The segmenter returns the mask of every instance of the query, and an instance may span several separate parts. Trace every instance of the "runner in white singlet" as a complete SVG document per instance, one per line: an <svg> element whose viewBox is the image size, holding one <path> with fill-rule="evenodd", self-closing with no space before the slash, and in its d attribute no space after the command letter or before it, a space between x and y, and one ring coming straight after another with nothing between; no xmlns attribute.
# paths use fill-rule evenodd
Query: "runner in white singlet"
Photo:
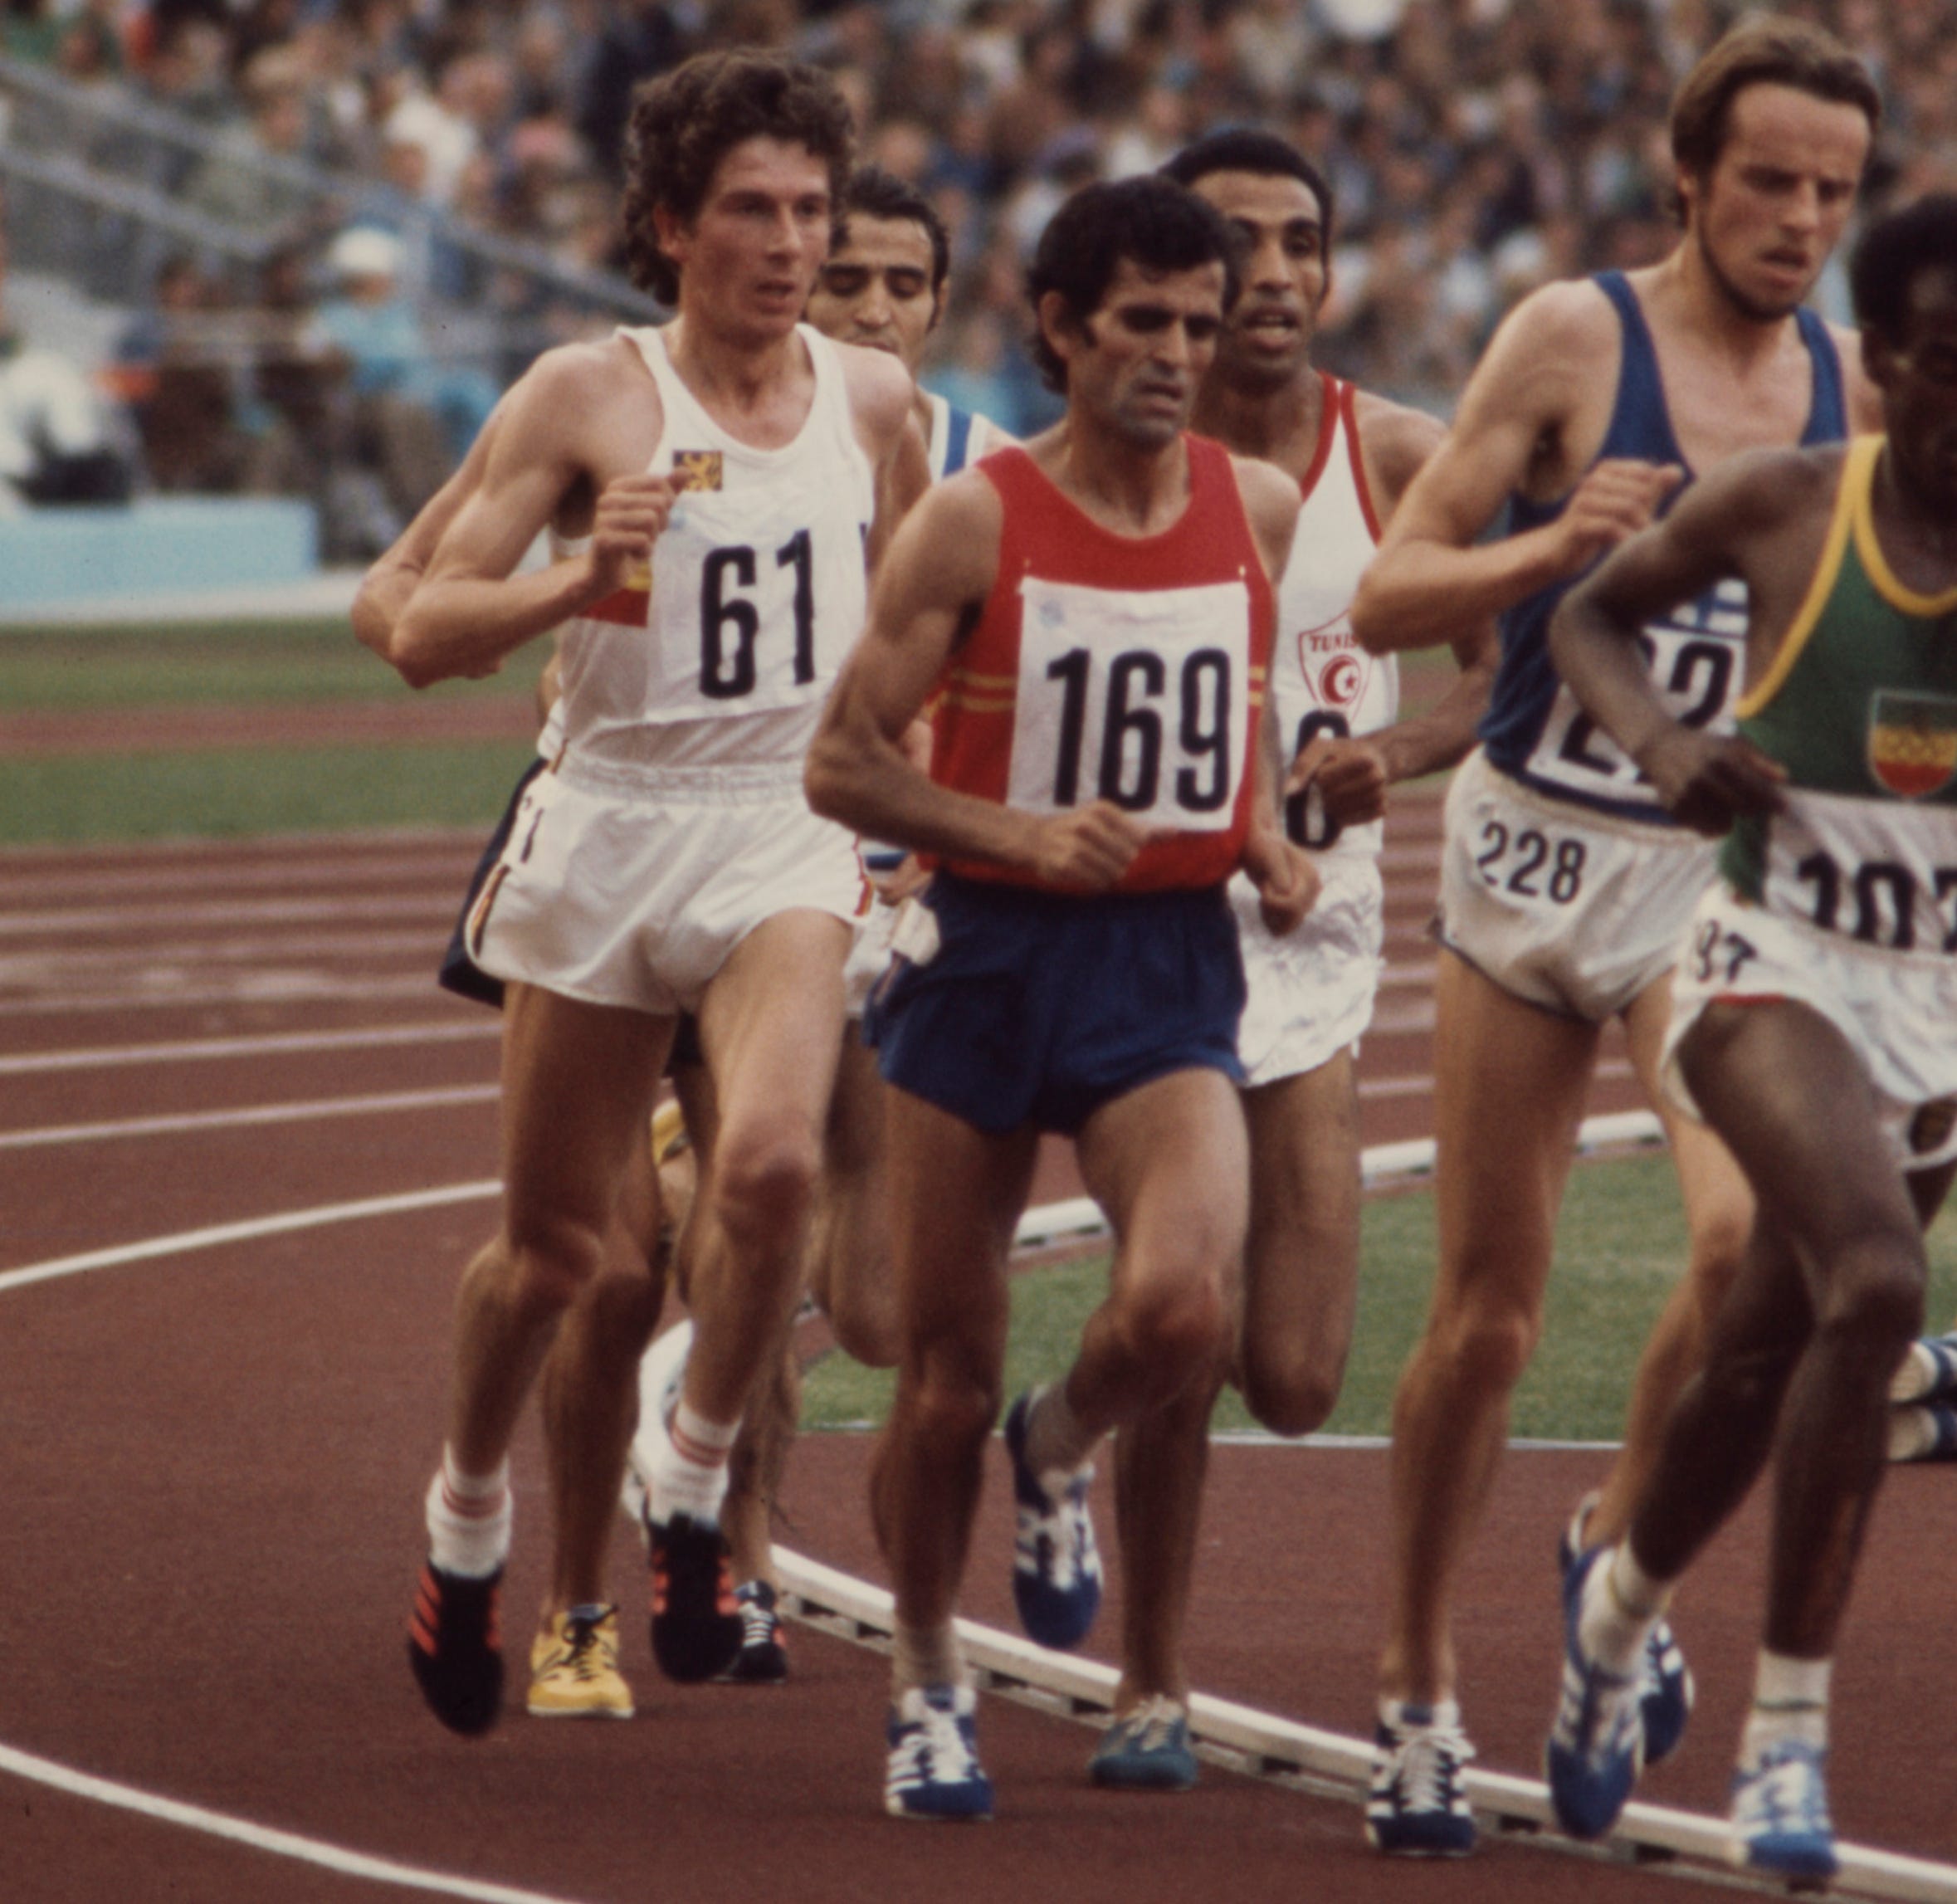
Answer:
<svg viewBox="0 0 1957 1904"><path fill-rule="evenodd" d="M798 324L847 170L848 109L826 76L774 57L735 53L689 61L637 95L626 206L633 265L679 311L671 327L546 354L506 399L476 492L457 510L393 632L391 657L413 683L482 671L533 637L563 624L564 752L532 787L505 853L470 917L470 951L487 972L518 984L505 1010L505 1223L463 1280L447 1442L428 1502L430 1544L408 1648L422 1692L446 1725L478 1732L494 1722L501 1697L495 1594L510 1540L506 1450L528 1389L567 1309L597 1272L680 1010L695 1009L720 1108L714 1164L694 1209L702 1234L692 1300L698 1339L651 1501L655 1654L673 1677L706 1678L730 1662L743 1636L717 1517L728 1456L749 1394L801 1289L801 1254L842 1023L842 966L862 889L849 837L815 821L796 796L800 758L837 666L861 624L864 552L881 541L876 504L924 482L907 377L873 354L837 348ZM538 531L590 532L588 553L531 575L512 572Z"/></svg>
<svg viewBox="0 0 1957 1904"><path fill-rule="evenodd" d="M1097 1783L1158 1789L1189 1782L1197 1767L1187 1745L1182 1621L1192 1584L1198 1506L1212 1404L1224 1379L1234 1379L1260 1422L1288 1435L1319 1427L1336 1400L1351 1334L1359 1255L1360 1185L1354 1051L1371 1013L1382 953L1381 813L1387 784L1452 765L1469 749L1493 670L1494 628L1464 632L1455 648L1463 671L1439 705L1420 719L1399 721L1398 662L1370 656L1355 642L1346 613L1383 522L1442 432L1438 422L1316 370L1309 357L1316 319L1329 288L1331 194L1315 168L1277 137L1252 131L1207 137L1164 168L1221 212L1246 243L1245 286L1199 396L1194 426L1239 452L1271 461L1298 482L1305 500L1281 589L1270 688L1286 757L1296 759L1286 814L1291 840L1310 851L1322 884L1315 907L1294 933L1272 935L1245 879L1231 886L1247 986L1237 1043L1252 1159L1249 1235L1226 1360L1169 1408L1123 1429L1115 1470L1126 1617L1115 1720L1090 1766Z"/></svg>

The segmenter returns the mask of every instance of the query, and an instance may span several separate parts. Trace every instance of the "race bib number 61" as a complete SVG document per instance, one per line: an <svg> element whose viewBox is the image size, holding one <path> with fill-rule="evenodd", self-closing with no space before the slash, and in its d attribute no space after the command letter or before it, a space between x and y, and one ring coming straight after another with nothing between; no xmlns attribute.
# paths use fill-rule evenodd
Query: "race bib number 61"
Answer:
<svg viewBox="0 0 1957 1904"><path fill-rule="evenodd" d="M1119 593L1030 577L1022 583L1020 650L1008 797L1011 805L1036 813L1065 812L1104 798L1143 822L1181 831L1222 831L1229 826L1244 771L1250 687L1250 598L1242 581L1136 593Z"/></svg>

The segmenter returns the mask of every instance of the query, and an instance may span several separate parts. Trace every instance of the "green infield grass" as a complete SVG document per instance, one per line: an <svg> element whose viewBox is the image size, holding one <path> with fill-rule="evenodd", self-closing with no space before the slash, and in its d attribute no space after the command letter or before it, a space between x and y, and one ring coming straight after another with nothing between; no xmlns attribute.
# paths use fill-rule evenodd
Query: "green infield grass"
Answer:
<svg viewBox="0 0 1957 1904"><path fill-rule="evenodd" d="M165 838L228 837L355 828L447 825L480 828L486 834L507 802L511 788L535 750L526 741L217 749L188 751L0 759L0 844L83 845Z"/></svg>
<svg viewBox="0 0 1957 1904"><path fill-rule="evenodd" d="M1669 1159L1657 1155L1584 1165L1574 1171L1561 1218L1542 1343L1515 1395L1510 1430L1516 1438L1613 1442L1619 1436L1635 1359L1684 1262L1685 1227ZM1388 1432L1393 1384L1424 1318L1436 1254L1432 1194L1420 1191L1374 1199L1364 1207L1359 1307L1343 1394L1325 1433L1382 1436ZM1006 1394L1064 1373L1083 1321L1105 1293L1105 1256L1030 1272L1014 1281ZM804 1425L831 1427L880 1421L887 1408L892 1379L833 1354L811 1369L805 1389ZM1932 1282L1928 1315L1940 1328L1957 1311L1957 1213L1946 1212L1931 1233ZM1255 1427L1234 1392L1225 1392L1213 1421L1219 1432Z"/></svg>
<svg viewBox="0 0 1957 1904"><path fill-rule="evenodd" d="M0 709L8 712L69 712L221 705L255 705L410 698L412 693L388 667L358 645L345 619L270 622L186 623L147 629L129 627L0 630ZM449 682L432 691L445 696L530 693L545 652L541 643L515 657L503 673L483 682Z"/></svg>
<svg viewBox="0 0 1957 1904"><path fill-rule="evenodd" d="M98 843L365 828L493 824L530 751L521 741L410 741L270 747L245 744L198 749L0 755L0 845ZM410 701L414 695L386 666L358 646L344 620L0 632L0 710L8 714L81 715L190 708L300 708ZM429 692L441 699L511 697L530 706L544 652L540 643L490 681L446 682Z"/></svg>

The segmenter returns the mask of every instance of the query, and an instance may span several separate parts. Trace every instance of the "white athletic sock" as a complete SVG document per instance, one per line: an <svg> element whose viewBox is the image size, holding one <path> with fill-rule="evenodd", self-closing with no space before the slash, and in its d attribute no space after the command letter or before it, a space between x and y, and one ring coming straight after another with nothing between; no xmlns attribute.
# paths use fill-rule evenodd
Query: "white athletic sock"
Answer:
<svg viewBox="0 0 1957 1904"><path fill-rule="evenodd" d="M968 1686L971 1682L962 1646L953 1624L948 1622L939 1628L917 1628L898 1623L893 1629L892 1662L892 1704L898 1703L906 1690L935 1685Z"/></svg>
<svg viewBox="0 0 1957 1904"><path fill-rule="evenodd" d="M1804 1660L1762 1649L1758 1657L1754 1701L1742 1736L1741 1765L1754 1764L1769 1745L1795 1738L1818 1749L1826 1747L1832 1659Z"/></svg>
<svg viewBox="0 0 1957 1904"><path fill-rule="evenodd" d="M1028 1406L1024 1450L1027 1463L1043 1481L1052 1476L1069 1477L1091 1457L1101 1437L1083 1428L1069 1402L1064 1381L1035 1389Z"/></svg>
<svg viewBox="0 0 1957 1904"><path fill-rule="evenodd" d="M1651 1628L1670 1600L1671 1586L1647 1574L1635 1559L1628 1540L1620 1542L1592 1568L1585 1581L1579 1620L1579 1642L1584 1653L1608 1672L1623 1679L1634 1672Z"/></svg>
<svg viewBox="0 0 1957 1904"><path fill-rule="evenodd" d="M727 1488L729 1453L739 1433L739 1423L717 1423L696 1413L682 1398L676 1408L666 1444L652 1478L648 1510L652 1522L664 1525L677 1512L686 1512L695 1523L716 1524Z"/></svg>
<svg viewBox="0 0 1957 1904"><path fill-rule="evenodd" d="M507 1458L489 1476L467 1476L456 1466L451 1451L445 1445L441 1467L429 1486L426 1506L431 1559L439 1570L466 1578L485 1579L500 1568L510 1549L514 1500L508 1485L509 1467Z"/></svg>

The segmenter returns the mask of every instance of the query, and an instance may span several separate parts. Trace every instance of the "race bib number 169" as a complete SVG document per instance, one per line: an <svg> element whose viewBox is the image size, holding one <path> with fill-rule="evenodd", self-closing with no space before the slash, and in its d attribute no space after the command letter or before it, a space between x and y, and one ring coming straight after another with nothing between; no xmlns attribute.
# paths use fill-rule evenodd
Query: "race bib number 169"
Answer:
<svg viewBox="0 0 1957 1904"><path fill-rule="evenodd" d="M1250 682L1250 600L1239 580L1173 590L1120 593L1028 577L1022 585L1020 652L1008 798L1012 806L1037 813L1062 813L1104 798L1143 822L1181 831L1221 831L1229 825L1243 773Z"/></svg>

